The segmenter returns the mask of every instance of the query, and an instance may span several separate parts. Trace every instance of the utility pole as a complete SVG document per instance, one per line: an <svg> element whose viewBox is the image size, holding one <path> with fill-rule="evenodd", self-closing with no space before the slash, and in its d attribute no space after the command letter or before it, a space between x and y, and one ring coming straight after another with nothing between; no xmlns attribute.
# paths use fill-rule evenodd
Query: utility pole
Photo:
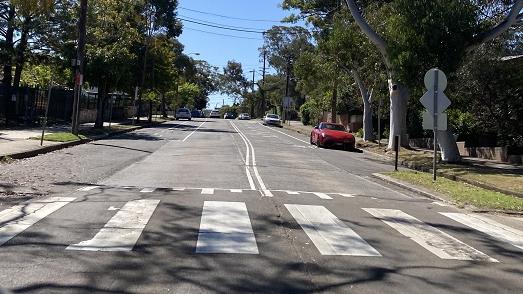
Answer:
<svg viewBox="0 0 523 294"><path fill-rule="evenodd" d="M250 106L250 116L253 117L254 117L254 112L255 92L255 74L256 70L254 69L248 72L252 72L252 94Z"/></svg>
<svg viewBox="0 0 523 294"><path fill-rule="evenodd" d="M290 75L289 70L290 72L290 60L288 60L286 72L286 82L285 93L285 97L288 97L289 95L289 91ZM282 109L283 123L285 123L287 118L286 115L286 109L283 105L283 100L281 105Z"/></svg>
<svg viewBox="0 0 523 294"><path fill-rule="evenodd" d="M266 111L266 106L265 87L264 89L265 83L266 64L266 51L264 46L263 51L263 60L262 79L262 85L261 89L262 99L262 116L264 116Z"/></svg>
<svg viewBox="0 0 523 294"><path fill-rule="evenodd" d="M77 58L75 61L76 72L75 73L75 89L73 93L73 103L72 126L72 133L78 136L79 126L79 111L80 99L82 91L83 78L85 67L85 48L86 28L87 6L87 0L80 0L80 15L78 25L78 39Z"/></svg>

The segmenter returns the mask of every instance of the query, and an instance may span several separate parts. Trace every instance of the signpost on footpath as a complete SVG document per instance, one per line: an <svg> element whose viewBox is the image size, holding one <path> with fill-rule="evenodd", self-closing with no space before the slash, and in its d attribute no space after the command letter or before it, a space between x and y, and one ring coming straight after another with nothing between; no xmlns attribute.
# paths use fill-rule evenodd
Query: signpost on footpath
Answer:
<svg viewBox="0 0 523 294"><path fill-rule="evenodd" d="M420 101L427 110L423 115L423 125L424 129L432 129L434 134L433 176L433 180L436 181L437 145L437 134L438 130L447 130L447 115L443 112L450 106L451 102L444 93L447 86L447 79L445 75L441 70L435 68L430 70L425 74L424 83L428 91L420 98Z"/></svg>

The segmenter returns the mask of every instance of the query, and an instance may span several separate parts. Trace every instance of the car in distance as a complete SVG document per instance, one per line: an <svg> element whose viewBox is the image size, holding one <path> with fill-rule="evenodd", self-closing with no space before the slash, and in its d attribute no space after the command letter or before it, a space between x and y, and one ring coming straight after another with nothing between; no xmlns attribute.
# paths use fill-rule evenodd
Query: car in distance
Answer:
<svg viewBox="0 0 523 294"><path fill-rule="evenodd" d="M241 113L238 118L240 120L250 120L250 115L247 113Z"/></svg>
<svg viewBox="0 0 523 294"><path fill-rule="evenodd" d="M228 112L224 114L224 119L235 119L235 114L231 112Z"/></svg>
<svg viewBox="0 0 523 294"><path fill-rule="evenodd" d="M343 125L333 123L321 122L319 125L315 126L310 135L310 143L315 145L319 147L342 147L345 149L355 149L355 138L352 134L347 131Z"/></svg>
<svg viewBox="0 0 523 294"><path fill-rule="evenodd" d="M263 125L275 125L273 126L283 127L282 122L279 116L275 114L266 114L264 118L263 119Z"/></svg>
<svg viewBox="0 0 523 294"><path fill-rule="evenodd" d="M191 114L190 110L186 108L182 108L178 109L175 115L175 119L177 120L182 119L186 119L191 120L192 117Z"/></svg>
<svg viewBox="0 0 523 294"><path fill-rule="evenodd" d="M194 118L198 118L202 117L202 112L199 110L195 109L191 111L191 117Z"/></svg>
<svg viewBox="0 0 523 294"><path fill-rule="evenodd" d="M220 114L218 110L212 110L209 115L210 118L220 118Z"/></svg>

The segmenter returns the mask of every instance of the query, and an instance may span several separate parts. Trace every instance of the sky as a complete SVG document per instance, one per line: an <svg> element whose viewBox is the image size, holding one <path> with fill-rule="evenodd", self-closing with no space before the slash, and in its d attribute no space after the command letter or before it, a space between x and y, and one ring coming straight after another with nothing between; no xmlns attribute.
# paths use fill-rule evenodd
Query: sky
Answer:
<svg viewBox="0 0 523 294"><path fill-rule="evenodd" d="M179 39L184 45L184 52L193 58L207 61L213 66L218 66L222 70L229 60L234 60L241 63L246 77L252 78L252 70L256 70L255 79L260 79L263 65L258 49L263 45L263 38L261 33L256 33L228 30L202 25L194 22L204 22L212 25L234 27L241 30L256 31L264 31L275 25L279 25L279 21L291 13L283 10L280 6L281 0L179 0L178 15L184 26L183 32ZM224 99L226 104L232 104L233 98L217 93L211 95L208 106L212 108L221 106Z"/></svg>

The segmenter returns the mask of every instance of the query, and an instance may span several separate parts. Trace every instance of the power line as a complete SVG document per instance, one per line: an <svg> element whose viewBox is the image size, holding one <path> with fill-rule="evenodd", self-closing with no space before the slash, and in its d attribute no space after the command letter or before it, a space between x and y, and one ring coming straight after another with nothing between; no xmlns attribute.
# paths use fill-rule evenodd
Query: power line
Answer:
<svg viewBox="0 0 523 294"><path fill-rule="evenodd" d="M264 40L261 38L247 37L239 36L224 34L213 32L197 29L184 26L184 30L185 29L193 31L215 35L234 38L241 39L255 40L262 41Z"/></svg>
<svg viewBox="0 0 523 294"><path fill-rule="evenodd" d="M237 31L241 32L254 33L258 33L263 34L264 32L265 31L261 31L249 30L239 29L228 27L217 25L207 24L202 22L190 20L182 18L178 18L183 21L197 24L205 26L217 28L227 30Z"/></svg>
<svg viewBox="0 0 523 294"><path fill-rule="evenodd" d="M261 30L263 29L248 27L236 26L219 23L209 21L191 17L186 16L179 14L178 15L178 16L183 18L190 19L190 20L204 22L204 23L216 25L225 27L242 29L249 30Z"/></svg>
<svg viewBox="0 0 523 294"><path fill-rule="evenodd" d="M248 19L235 17L222 15L213 13L196 10L182 7L178 7L179 9L193 12L203 14L210 15L223 18L239 20L245 21L258 22L264 22L277 23L281 23L281 21L272 20L256 19Z"/></svg>

